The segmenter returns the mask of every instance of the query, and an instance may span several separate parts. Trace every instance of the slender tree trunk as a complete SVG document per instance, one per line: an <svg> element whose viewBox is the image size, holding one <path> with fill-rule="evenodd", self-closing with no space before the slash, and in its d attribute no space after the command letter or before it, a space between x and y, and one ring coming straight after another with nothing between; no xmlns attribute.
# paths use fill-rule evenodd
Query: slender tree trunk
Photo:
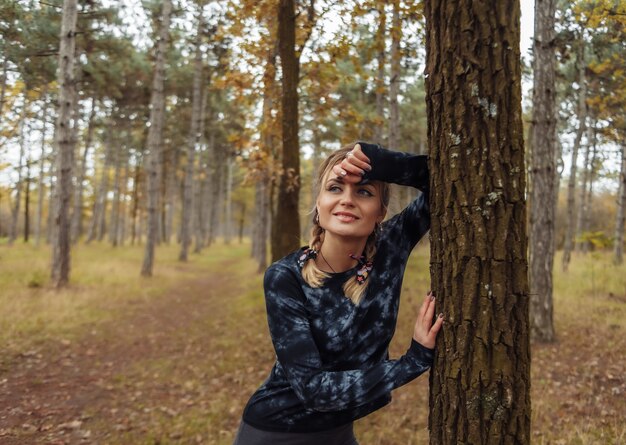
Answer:
<svg viewBox="0 0 626 445"><path fill-rule="evenodd" d="M8 76L7 77L8 67L7 46L8 46L5 41L3 55L2 72L2 76L0 79L0 122L2 122L4 104L5 100L6 89Z"/></svg>
<svg viewBox="0 0 626 445"><path fill-rule="evenodd" d="M378 13L378 26L375 37L375 42L377 53L377 66L376 89L376 117L382 122L384 122L385 108L385 75L386 53L386 30L387 24L385 7L387 2L377 5ZM384 137L383 133L384 125L376 125L374 133L374 138L377 143L384 144Z"/></svg>
<svg viewBox="0 0 626 445"><path fill-rule="evenodd" d="M552 295L553 289L553 269L555 245L554 235L556 206L555 202L556 156L555 67L554 36L555 10L555 0L535 0L535 36L533 69L534 75L533 98L533 131L531 135L533 151L531 174L532 187L531 204L530 253L530 276L531 292L530 309L531 331L534 338L542 342L554 342L553 311Z"/></svg>
<svg viewBox="0 0 626 445"><path fill-rule="evenodd" d="M453 5L443 0L425 1L427 63L426 94L429 141L431 240L431 282L438 300L437 311L444 313L446 322L438 337L430 384L430 444L530 444L530 363L528 298L524 147L521 116L520 1L482 3L469 0L460 0Z"/></svg>
<svg viewBox="0 0 626 445"><path fill-rule="evenodd" d="M298 133L299 125L298 104L299 56L296 52L296 23L295 0L280 0L278 8L278 23L279 49L282 71L282 84L283 88L282 101L282 169L278 194L278 205L272 233L272 255L274 262L300 246L299 192L300 188L300 155Z"/></svg>
<svg viewBox="0 0 626 445"><path fill-rule="evenodd" d="M86 177L87 161L93 138L95 110L95 96L92 100L87 132L84 149L80 164L78 167L77 179L74 197L74 208L72 216L72 239L74 243L77 242L80 237L83 233L83 198L84 184Z"/></svg>
<svg viewBox="0 0 626 445"><path fill-rule="evenodd" d="M164 96L165 58L169 36L170 18L172 7L171 0L163 0L161 26L157 45L155 69L152 89L150 119L150 125L147 144L149 153L147 168L148 221L146 245L141 273L144 276L152 276L154 257L154 250L158 235L158 195L162 165L161 150L165 100Z"/></svg>
<svg viewBox="0 0 626 445"><path fill-rule="evenodd" d="M621 148L622 162L621 160L620 183L617 205L616 225L614 239L614 264L619 265L623 263L624 228L625 219L626 197L626 144L622 143Z"/></svg>
<svg viewBox="0 0 626 445"><path fill-rule="evenodd" d="M208 89L204 88L201 107L199 135L200 135L200 147L205 147L200 149L199 158L196 168L196 175L200 180L196 181L195 194L195 204L194 221L195 243L194 252L199 254L204 246L206 238L205 227L205 222L208 212L204 203L206 200L205 196L208 192L208 179L205 173L207 165L210 161L208 150L208 144L201 142L206 142L205 133L205 126L208 103Z"/></svg>
<svg viewBox="0 0 626 445"><path fill-rule="evenodd" d="M54 218L56 214L58 202L57 197L57 180L56 176L58 155L57 150L53 148L51 155L49 175L51 183L48 199L48 205L49 209L48 214L46 235L47 243L52 244L55 236L55 229ZM53 145L56 145L58 129L56 124L53 127ZM56 116L54 121L56 122Z"/></svg>
<svg viewBox="0 0 626 445"><path fill-rule="evenodd" d="M109 184L109 172L113 154L113 144L111 140L111 134L106 134L104 144L105 150L102 171L100 180L97 186L92 218L85 243L89 243L95 239L101 241L105 232L107 199Z"/></svg>
<svg viewBox="0 0 626 445"><path fill-rule="evenodd" d="M179 256L179 261L187 261L188 255L188 248L192 241L191 230L191 218L193 206L194 174L195 153L199 146L202 134L200 133L202 116L202 84L203 66L201 40L203 24L203 16L202 7L200 4L196 38L196 48L193 85L192 108L192 112L190 130L187 149L187 163L185 173L182 211L181 226L181 248Z"/></svg>
<svg viewBox="0 0 626 445"><path fill-rule="evenodd" d="M389 147L396 150L400 149L399 112L398 96L401 71L401 63L400 42L402 35L402 25L400 15L400 0L392 0L393 10L391 34L392 38L391 51L391 64L390 79L389 102L390 111L389 124ZM392 189L391 201L389 210L390 216L399 212L403 209L407 193L406 187L392 185Z"/></svg>
<svg viewBox="0 0 626 445"><path fill-rule="evenodd" d="M178 149L175 147L171 147L166 153L168 158L165 174L165 184L164 197L166 204L164 207L163 220L163 238L166 244L170 243L173 232L173 225L176 203L176 197L178 188L178 184L176 176L176 172L178 167Z"/></svg>
<svg viewBox="0 0 626 445"><path fill-rule="evenodd" d="M135 245L137 235L139 198L140 175L141 155L138 153L136 156L135 164L135 168L133 178L132 202L131 219L131 245Z"/></svg>
<svg viewBox="0 0 626 445"><path fill-rule="evenodd" d="M586 65L585 60L585 45L583 36L582 32L579 38L578 59L577 57L578 72L579 95L578 100L578 120L579 124L572 150L572 158L568 183L567 211L564 247L562 262L562 267L563 271L567 271L574 242L575 228L575 191L577 171L577 165L578 153L583 135L586 130L587 107L586 102L586 98L587 92L585 74Z"/></svg>
<svg viewBox="0 0 626 445"><path fill-rule="evenodd" d="M63 16L61 30L59 57L58 81L59 87L59 110L57 118L57 135L56 146L58 154L57 159L57 205L55 219L55 230L51 276L53 285L58 288L64 286L69 282L70 264L70 220L69 211L72 195L72 183L74 144L71 124L71 120L74 116L73 106L75 93L74 72L74 59L76 39L77 0L64 0L63 7Z"/></svg>
<svg viewBox="0 0 626 445"><path fill-rule="evenodd" d="M110 217L108 239L113 247L117 246L119 227L120 206L121 200L121 191L123 155L122 152L123 148L123 144L116 144L114 156L115 156L114 164L115 168L114 172L113 191L112 209Z"/></svg>
<svg viewBox="0 0 626 445"><path fill-rule="evenodd" d="M239 219L239 230L238 232L239 244L243 244L243 235L245 223L246 205L245 201L241 203L241 215Z"/></svg>
<svg viewBox="0 0 626 445"><path fill-rule="evenodd" d="M44 173L46 152L45 148L46 144L47 116L48 106L48 102L47 98L48 94L48 86L47 83L44 87L44 91L42 95L44 101L42 117L42 126L41 153L39 161L38 188L36 227L35 230L35 246L39 247L40 243L43 214L44 188Z"/></svg>
<svg viewBox="0 0 626 445"><path fill-rule="evenodd" d="M234 162L232 156L229 154L227 155L226 178L225 210L225 220L223 226L225 230L224 235L225 244L229 244L233 235L232 230L233 225L232 204L233 173L233 166Z"/></svg>
<svg viewBox="0 0 626 445"><path fill-rule="evenodd" d="M18 222L21 203L21 194L23 186L22 172L24 166L25 148L26 144L25 137L25 132L24 128L26 123L28 103L25 98L19 126L19 144L20 148L18 165L17 170L17 176L18 176L15 188L16 189L15 200L11 214L11 223L8 244L11 246L18 236Z"/></svg>
<svg viewBox="0 0 626 445"><path fill-rule="evenodd" d="M25 192L24 222L24 241L26 244L29 240L30 230L30 194L31 172L31 151L29 146L27 159L26 164Z"/></svg>
<svg viewBox="0 0 626 445"><path fill-rule="evenodd" d="M591 122L590 123L587 128L587 145L586 143L583 163L582 178L579 194L579 201L578 210L576 218L576 232L575 249L577 252L581 251L585 242L580 239L585 231L584 226L584 215L588 212L587 193L590 169L589 165L592 148L592 134L595 123Z"/></svg>
<svg viewBox="0 0 626 445"><path fill-rule="evenodd" d="M586 210L582 216L582 224L583 232L589 232L591 229L590 220L593 213L593 189L596 173L597 149L595 131L592 134L592 139L591 158L589 168L589 177L585 200L586 204ZM582 252L586 254L593 246L588 238L582 242Z"/></svg>

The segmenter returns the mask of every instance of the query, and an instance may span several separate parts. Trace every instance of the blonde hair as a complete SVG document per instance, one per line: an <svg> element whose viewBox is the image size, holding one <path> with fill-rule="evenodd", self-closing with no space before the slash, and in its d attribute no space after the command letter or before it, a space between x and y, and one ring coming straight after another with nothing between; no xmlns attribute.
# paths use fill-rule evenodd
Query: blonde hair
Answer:
<svg viewBox="0 0 626 445"><path fill-rule="evenodd" d="M344 159L346 154L353 149L355 144L350 144L330 154L328 158L320 165L317 174L315 186L315 195L318 196L321 189L322 182L330 170ZM302 269L302 278L312 287L321 287L330 275L317 267L315 261L310 260L306 261ZM356 305L358 304L367 289L369 283L368 279L362 284L357 281L357 275L355 274L343 284L344 294ZM314 211L313 222L309 243L309 247L319 252L323 243L324 237L324 229L320 226L316 211ZM369 236L366 242L363 254L366 262L373 262L376 251L377 224L375 229ZM382 210L386 211L390 200L390 185L384 182L379 183ZM358 251L354 253L358 256Z"/></svg>

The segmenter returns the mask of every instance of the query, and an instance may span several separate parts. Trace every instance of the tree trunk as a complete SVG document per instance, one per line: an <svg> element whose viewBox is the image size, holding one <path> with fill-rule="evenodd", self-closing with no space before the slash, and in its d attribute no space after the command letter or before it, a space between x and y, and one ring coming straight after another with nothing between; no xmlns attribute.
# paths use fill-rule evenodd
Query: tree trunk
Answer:
<svg viewBox="0 0 626 445"><path fill-rule="evenodd" d="M393 10L391 36L392 36L391 53L390 87L389 94L390 111L389 126L389 147L396 150L400 149L399 118L399 106L398 102L399 86L401 71L401 63L400 42L402 35L402 27L400 15L400 4L399 0L393 0ZM402 210L406 201L407 189L404 187L392 185L392 189L391 201L389 211L390 215L396 214Z"/></svg>
<svg viewBox="0 0 626 445"><path fill-rule="evenodd" d="M166 154L168 159L166 164L164 190L164 197L166 204L164 207L163 220L163 232L162 237L166 244L170 243L173 232L173 225L176 203L176 199L178 184L176 176L176 172L178 167L178 149L175 147L170 147Z"/></svg>
<svg viewBox="0 0 626 445"><path fill-rule="evenodd" d="M614 240L614 263L617 265L621 265L623 261L624 227L626 202L626 144L622 143L621 150L622 159L621 163L620 182L619 192L617 204L616 224Z"/></svg>
<svg viewBox="0 0 626 445"><path fill-rule="evenodd" d="M229 244L233 235L232 230L233 223L232 210L232 196L233 174L233 159L229 152L227 155L226 170L226 191L224 199L225 215L225 220L223 225L224 231L224 240L226 244Z"/></svg>
<svg viewBox="0 0 626 445"><path fill-rule="evenodd" d="M141 159L141 155L138 153L136 156L136 161L133 179L132 201L131 220L131 245L135 245L136 240L138 232L137 228L139 223L138 217L139 197L140 177L141 179L140 171Z"/></svg>
<svg viewBox="0 0 626 445"><path fill-rule="evenodd" d="M208 192L208 178L205 172L210 160L208 148L208 144L204 144L200 143L200 147L204 146L204 149L200 150L199 157L199 161L197 164L197 176L200 181L196 181L195 194L195 204L196 210L194 213L195 225L194 229L195 233L195 242L194 253L200 253L205 244L206 239L205 226L205 222L208 212L204 204L206 195ZM208 89L205 88L202 95L200 126L199 132L200 136L200 141L206 141L205 136L205 126L208 103Z"/></svg>
<svg viewBox="0 0 626 445"><path fill-rule="evenodd" d="M581 251L586 242L581 239L582 236L585 231L584 224L584 216L588 211L587 194L590 172L590 159L592 148L592 135L595 124L591 121L587 128L587 142L584 155L582 175L582 181L579 194L579 203L576 221L576 236L575 249L577 252Z"/></svg>
<svg viewBox="0 0 626 445"><path fill-rule="evenodd" d="M30 194L31 172L31 154L30 145L29 145L27 158L26 163L25 193L24 220L24 241L26 244L29 240L30 230Z"/></svg>
<svg viewBox="0 0 626 445"><path fill-rule="evenodd" d="M11 209L11 222L8 243L11 246L18 236L18 222L21 203L21 193L23 185L22 182L22 172L24 164L25 150L25 134L24 127L26 123L28 104L25 97L23 106L22 115L20 119L19 130L19 145L20 149L19 154L19 159L17 169L17 176L18 176L15 188L16 190L14 206Z"/></svg>
<svg viewBox="0 0 626 445"><path fill-rule="evenodd" d="M195 54L191 122L187 150L187 163L185 173L182 211L181 226L181 250L179 256L179 261L187 261L188 255L188 249L191 242L191 221L193 205L194 177L194 172L195 154L199 147L202 135L200 131L202 116L202 84L203 66L201 42L202 44L203 14L202 7L200 4L196 38L196 52Z"/></svg>
<svg viewBox="0 0 626 445"><path fill-rule="evenodd" d="M445 315L445 324L438 337L430 384L430 444L528 444L530 440L530 364L528 298L524 147L521 115L520 18L519 1L482 3L462 0L452 5L442 0L425 1L426 32L426 96L429 143L431 234L431 282L438 298L437 311Z"/></svg>
<svg viewBox="0 0 626 445"><path fill-rule="evenodd" d="M120 143L116 145L114 155L115 159L114 163L115 167L114 173L113 192L112 209L110 217L109 228L109 241L113 247L116 247L118 243L119 221L121 200L122 166L123 162L122 160L123 154L122 155L123 145Z"/></svg>
<svg viewBox="0 0 626 445"><path fill-rule="evenodd" d="M588 185L585 198L586 208L582 216L582 223L583 233L591 230L590 224L591 216L593 213L593 185L595 180L596 172L597 150L595 130L592 134L592 139L591 156L589 168L589 172ZM588 253L592 246L590 241L587 237L582 244L582 253Z"/></svg>
<svg viewBox="0 0 626 445"><path fill-rule="evenodd" d="M54 218L56 214L56 210L58 202L56 198L57 194L57 180L56 176L58 155L57 150L53 148L50 158L50 169L49 173L51 184L48 199L48 207L49 207L47 220L46 237L49 244L53 243L55 232ZM58 129L56 124L53 127L53 146L57 145L56 144ZM56 116L54 121L56 122Z"/></svg>
<svg viewBox="0 0 626 445"><path fill-rule="evenodd" d="M279 49L282 71L282 84L283 88L282 97L282 169L278 194L278 203L275 220L272 224L272 255L273 261L277 260L300 247L299 195L300 185L300 168L298 130L299 126L298 107L299 56L297 55L295 45L296 25L295 4L294 0L280 0L278 8L278 21Z"/></svg>
<svg viewBox="0 0 626 445"><path fill-rule="evenodd" d="M535 38L533 68L534 75L533 96L533 130L531 136L533 151L531 171L532 193L531 197L530 250L530 276L531 292L530 309L531 335L540 342L554 342L555 336L553 324L553 269L555 245L554 239L556 204L556 123L555 100L555 61L554 42L555 0L535 0Z"/></svg>
<svg viewBox="0 0 626 445"><path fill-rule="evenodd" d="M72 239L75 244L78 240L83 233L83 199L84 183L86 179L87 160L89 155L89 152L93 138L94 128L95 106L96 97L92 97L91 109L89 117L87 135L85 141L85 145L80 165L78 167L77 179L74 197L74 208L72 216Z"/></svg>
<svg viewBox="0 0 626 445"><path fill-rule="evenodd" d="M7 45L5 41L3 56L2 75L0 82L0 122L2 121L6 90L8 75L7 77L8 68Z"/></svg>
<svg viewBox="0 0 626 445"><path fill-rule="evenodd" d="M42 126L41 153L39 161L38 187L37 212L35 234L35 246L39 247L40 243L43 212L44 188L44 172L46 152L45 153L46 141L48 102L47 97L48 87L47 83L44 87L44 91L42 95L44 102L43 107Z"/></svg>
<svg viewBox="0 0 626 445"><path fill-rule="evenodd" d="M382 122L384 122L385 106L385 74L386 52L386 28L387 24L385 7L387 2L377 5L379 20L375 38L375 42L377 53L377 66L376 89L376 117ZM384 145L384 137L383 132L384 126L381 124L375 126L374 134L375 142L379 143Z"/></svg>
<svg viewBox="0 0 626 445"><path fill-rule="evenodd" d="M57 155L57 191L56 195L57 205L54 222L55 228L51 276L53 285L58 288L64 286L69 282L70 264L70 217L69 213L72 194L72 181L74 144L71 123L74 113L73 109L75 89L74 76L74 59L76 39L77 0L64 0L60 40L58 78L59 90L59 110L57 118L57 137L56 141Z"/></svg>
<svg viewBox="0 0 626 445"><path fill-rule="evenodd" d="M101 178L97 186L92 218L87 237L86 244L96 239L101 242L105 233L107 198L109 186L109 172L113 156L113 144L111 140L111 135L107 133L104 143L105 150Z"/></svg>
<svg viewBox="0 0 626 445"><path fill-rule="evenodd" d="M169 36L170 18L172 7L171 0L163 0L161 25L156 53L156 59L151 98L150 125L147 144L149 154L146 171L148 203L147 210L148 216L146 244L141 273L144 276L152 276L154 257L154 250L158 235L158 196L162 166L161 150L165 103L164 90L165 68L165 58Z"/></svg>
<svg viewBox="0 0 626 445"><path fill-rule="evenodd" d="M578 100L578 114L577 118L579 123L572 151L572 158L568 183L567 210L566 224L564 246L562 261L562 269L566 273L571 257L571 253L573 246L575 230L575 191L577 171L577 162L578 154L583 134L586 130L587 107L586 102L586 98L587 92L585 74L586 65L585 60L585 45L583 36L581 32L579 39L578 58L577 57L578 72L579 95Z"/></svg>

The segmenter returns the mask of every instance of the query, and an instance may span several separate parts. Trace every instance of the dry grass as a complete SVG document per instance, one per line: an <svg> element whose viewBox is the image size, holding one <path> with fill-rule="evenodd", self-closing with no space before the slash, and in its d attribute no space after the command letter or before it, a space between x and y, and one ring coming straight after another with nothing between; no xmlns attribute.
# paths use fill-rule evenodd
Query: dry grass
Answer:
<svg viewBox="0 0 626 445"><path fill-rule="evenodd" d="M49 251L26 246L0 247L0 341L21 350L59 338L82 338L104 323L134 321L149 305L157 316L157 310L171 310L180 318L158 342L159 349L139 356L125 357L124 368L101 384L112 389L106 407L87 406L83 413L86 427L105 444L167 444L200 443L230 445L246 400L268 374L274 356L267 330L260 275L255 274L256 265L248 258L249 244L228 246L218 245L184 265L177 262L177 247L159 247L154 278L148 280L139 277L142 249L138 247L79 246L74 252L72 286L59 292L46 287ZM575 258L567 275L555 268L555 320L558 342L548 345L533 345L532 390L532 414L533 444L621 444L626 440L625 363L626 266L613 267L608 253L595 253ZM394 392L393 404L356 423L357 438L365 445L427 444L428 389L427 375ZM428 245L417 247L406 271L397 334L390 349L392 358L404 353L408 345L417 308L429 286ZM205 294L204 286L186 287L204 276L220 277ZM133 328L148 338L155 333L152 324ZM175 310L171 305L182 302L193 307Z"/></svg>

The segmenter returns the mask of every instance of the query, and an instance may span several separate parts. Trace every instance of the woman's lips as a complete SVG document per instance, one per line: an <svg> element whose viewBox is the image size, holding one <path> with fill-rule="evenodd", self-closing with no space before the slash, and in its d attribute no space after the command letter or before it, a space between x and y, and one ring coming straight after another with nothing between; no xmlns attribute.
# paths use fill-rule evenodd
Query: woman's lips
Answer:
<svg viewBox="0 0 626 445"><path fill-rule="evenodd" d="M344 222L350 222L354 221L358 219L356 216L350 214L342 213L338 213L334 215L341 221Z"/></svg>

